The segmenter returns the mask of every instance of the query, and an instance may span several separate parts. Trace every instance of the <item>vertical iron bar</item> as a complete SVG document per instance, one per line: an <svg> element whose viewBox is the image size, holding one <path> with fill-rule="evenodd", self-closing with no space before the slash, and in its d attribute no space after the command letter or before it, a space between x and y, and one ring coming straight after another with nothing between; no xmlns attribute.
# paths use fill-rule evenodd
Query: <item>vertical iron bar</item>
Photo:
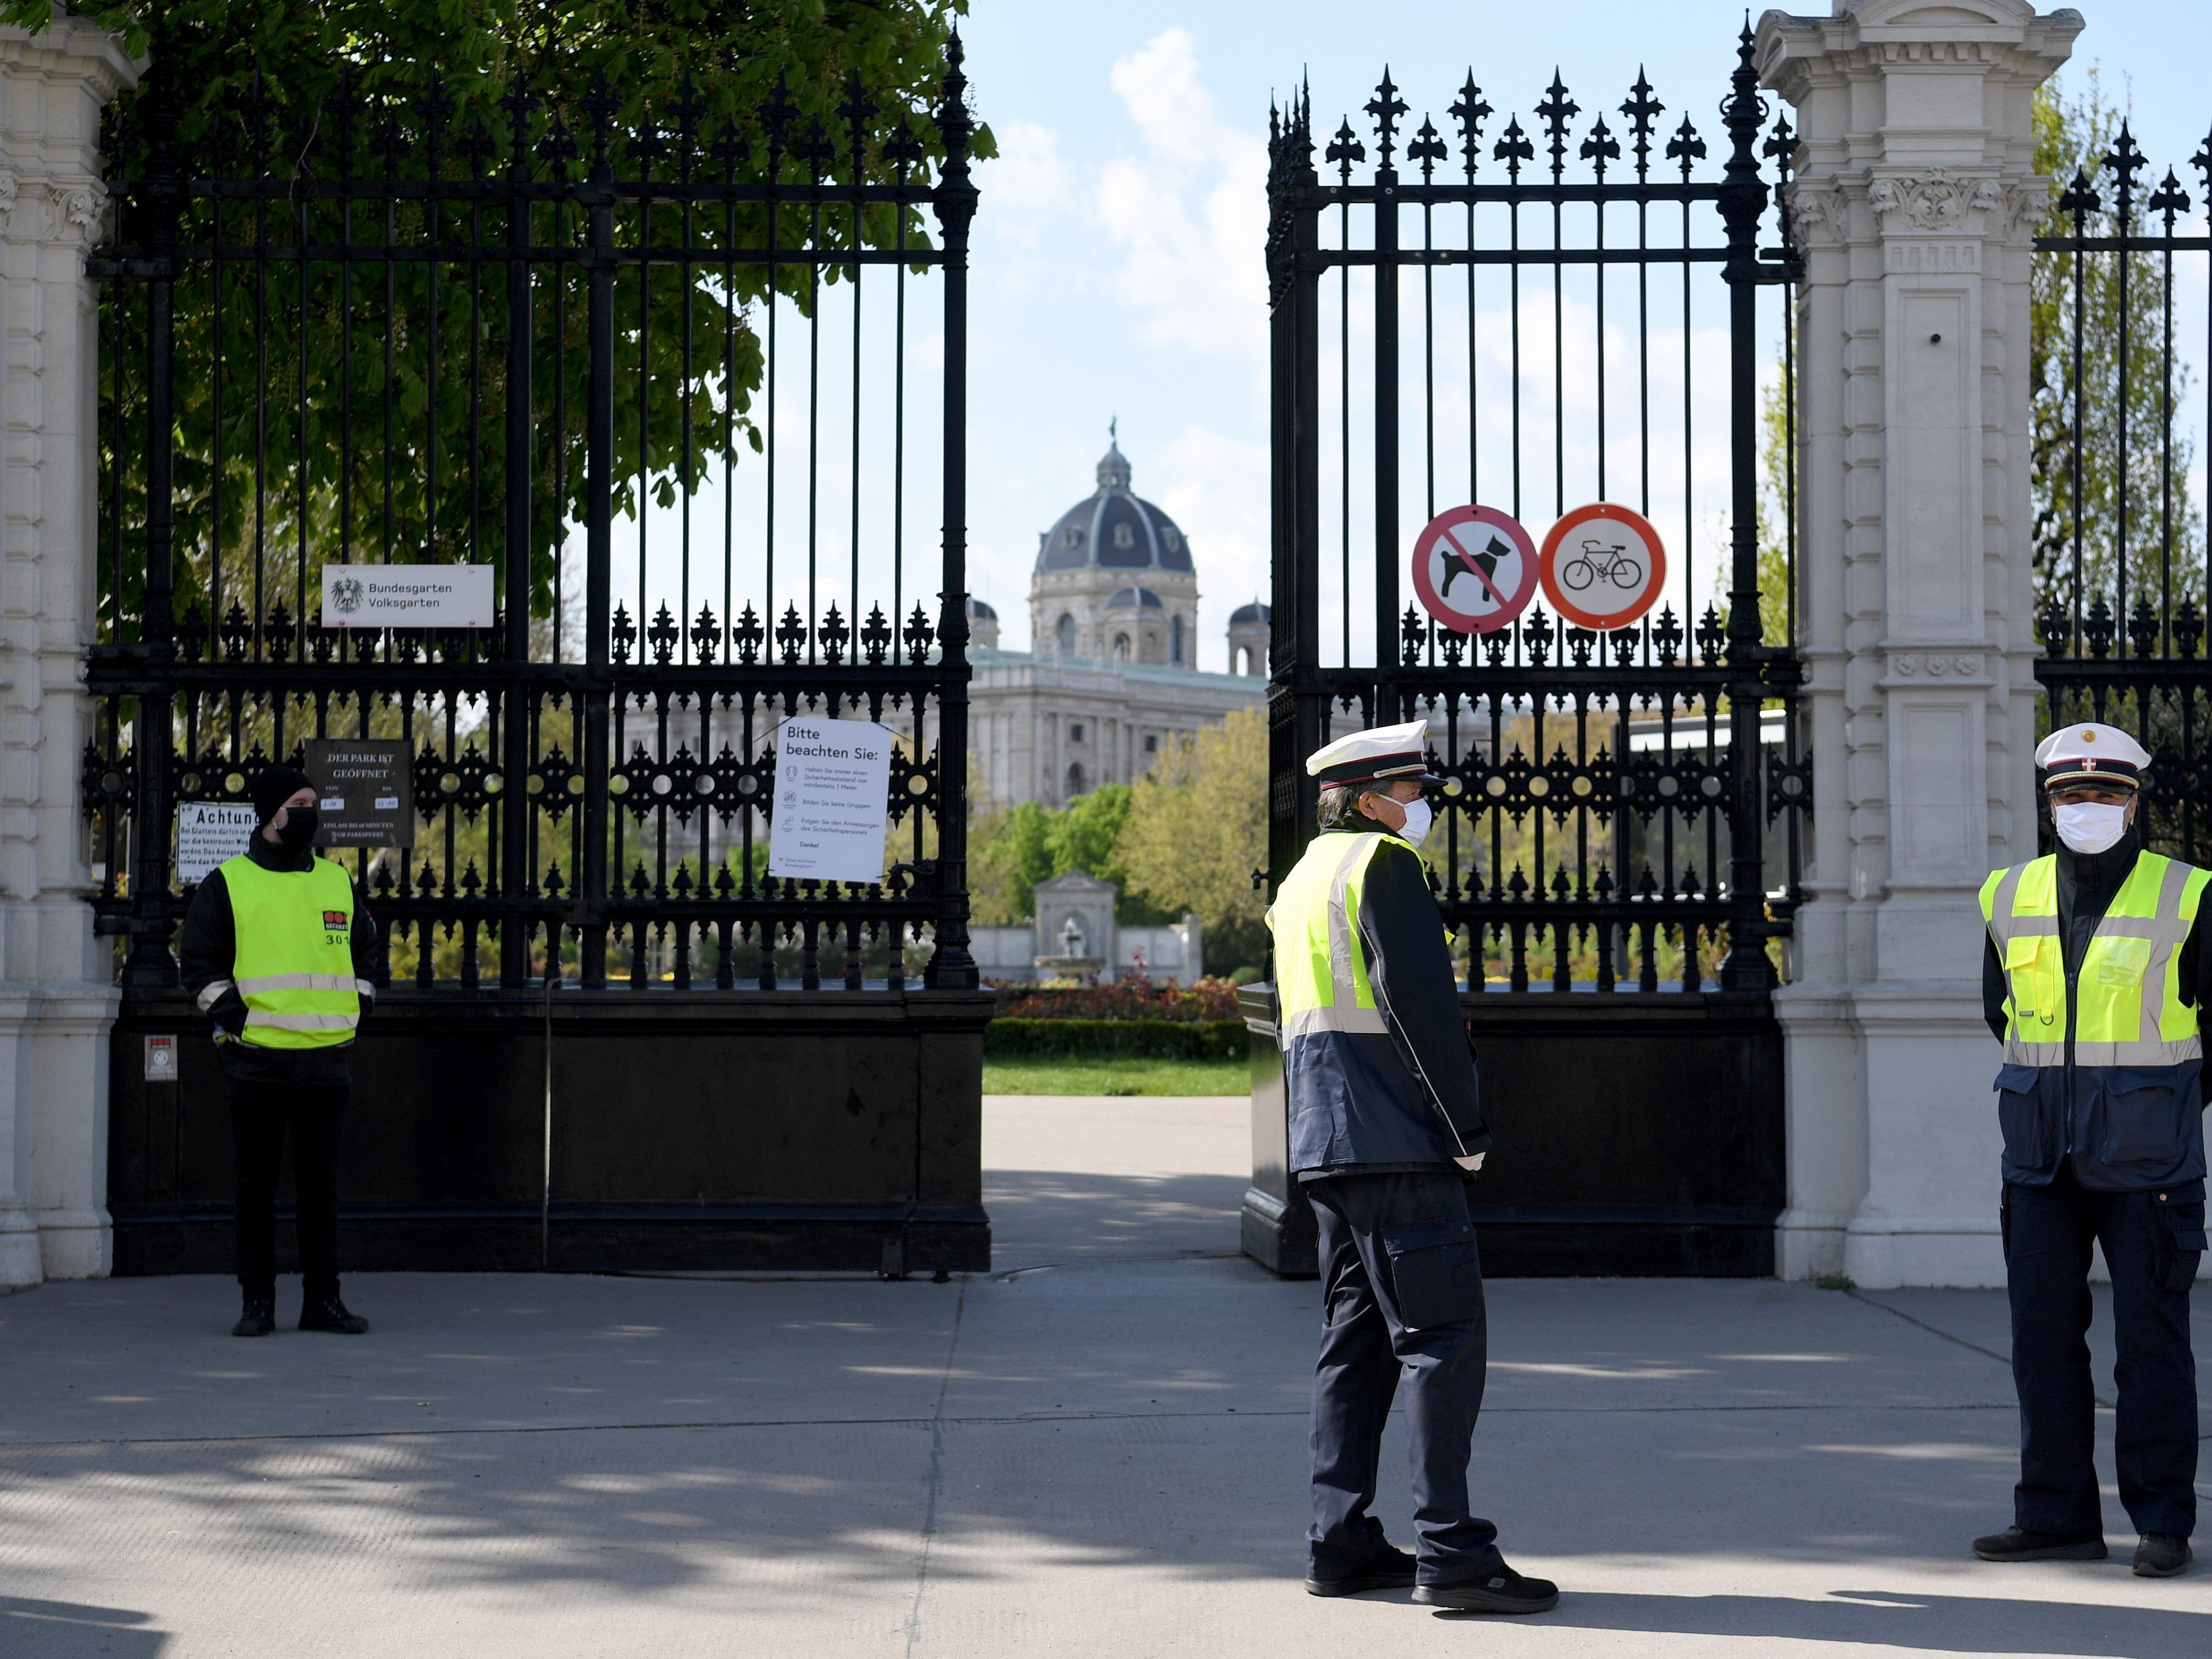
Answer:
<svg viewBox="0 0 2212 1659"><path fill-rule="evenodd" d="M533 325L529 263L531 212L522 107L517 100L507 201L505 564L505 652L508 678L503 733L503 786L496 804L501 823L503 907L500 938L500 980L504 988L521 987L529 980L531 941L522 906L537 875L528 855L532 799L526 786L530 763L532 691L526 670L532 659L533 416ZM549 973L557 962L557 951L549 951Z"/></svg>
<svg viewBox="0 0 2212 1659"><path fill-rule="evenodd" d="M925 980L932 989L969 989L979 984L977 969L969 948L968 896L965 884L968 695L966 572L967 265L969 229L977 204L967 154L975 124L967 107L963 46L956 30L948 40L938 122L945 149L937 198L945 277L943 427L944 589L941 597L938 775L938 937Z"/></svg>
<svg viewBox="0 0 2212 1659"><path fill-rule="evenodd" d="M580 980L586 990L605 989L607 949L610 674L608 671L611 600L611 502L613 457L613 180L602 126L589 188L580 195L587 207L589 246L583 262L588 274L586 412L586 594L582 823L582 854L572 908L580 939Z"/></svg>
<svg viewBox="0 0 2212 1659"><path fill-rule="evenodd" d="M1374 724L1395 723L1401 715L1399 695L1391 683L1401 661L1397 612L1398 594L1400 416L1398 211L1395 194L1398 175L1390 160L1386 137L1375 176L1376 197L1373 216L1375 334L1374 338L1374 611L1376 634L1372 648L1376 673L1376 696L1371 717Z"/></svg>

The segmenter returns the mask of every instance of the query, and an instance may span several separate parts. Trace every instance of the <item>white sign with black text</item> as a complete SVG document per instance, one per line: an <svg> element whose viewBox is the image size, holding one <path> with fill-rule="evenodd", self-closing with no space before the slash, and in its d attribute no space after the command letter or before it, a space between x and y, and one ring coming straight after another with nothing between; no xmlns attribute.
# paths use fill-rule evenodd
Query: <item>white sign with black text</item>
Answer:
<svg viewBox="0 0 2212 1659"><path fill-rule="evenodd" d="M246 804L180 803L177 809L177 878L180 883L198 883L228 859L246 853L258 822L253 807Z"/></svg>
<svg viewBox="0 0 2212 1659"><path fill-rule="evenodd" d="M770 839L770 875L872 884L883 879L890 765L894 736L877 722L793 716L781 727Z"/></svg>
<svg viewBox="0 0 2212 1659"><path fill-rule="evenodd" d="M326 565L323 568L322 625L326 628L489 628L494 624L495 607L494 569L490 564L414 565Z"/></svg>

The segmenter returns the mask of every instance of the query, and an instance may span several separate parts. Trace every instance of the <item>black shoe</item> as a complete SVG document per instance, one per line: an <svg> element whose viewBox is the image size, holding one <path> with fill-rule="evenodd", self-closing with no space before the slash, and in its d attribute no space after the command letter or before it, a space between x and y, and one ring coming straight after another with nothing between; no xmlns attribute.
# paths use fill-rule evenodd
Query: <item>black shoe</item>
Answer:
<svg viewBox="0 0 2212 1659"><path fill-rule="evenodd" d="M2182 1535L2166 1533L2148 1532L2141 1534L2133 1559L2133 1572L2139 1577L2170 1577L2184 1572L2194 1557L2188 1538Z"/></svg>
<svg viewBox="0 0 2212 1659"><path fill-rule="evenodd" d="M1560 1595L1555 1583L1544 1580L1523 1576L1501 1563L1497 1571L1483 1577L1415 1586L1412 1598L1416 1603L1465 1611L1510 1613L1534 1613L1549 1610L1557 1605Z"/></svg>
<svg viewBox="0 0 2212 1659"><path fill-rule="evenodd" d="M1333 1578L1307 1577L1304 1583L1308 1594L1318 1596L1346 1596L1374 1590L1407 1588L1415 1583L1416 1564L1413 1556L1404 1551L1390 1547L1364 1566L1346 1576Z"/></svg>
<svg viewBox="0 0 2212 1659"><path fill-rule="evenodd" d="M276 1328L274 1316L274 1296L265 1297L248 1296L244 1298L241 1316L233 1328L232 1335L239 1337L261 1337L272 1334Z"/></svg>
<svg viewBox="0 0 2212 1659"><path fill-rule="evenodd" d="M1976 1555L1985 1561L2019 1562L2046 1560L2102 1560L2107 1558L2106 1544L2100 1535L2045 1533L2024 1529L2015 1525L2001 1534L1978 1538L1972 1547Z"/></svg>
<svg viewBox="0 0 2212 1659"><path fill-rule="evenodd" d="M349 1312L337 1296L308 1300L304 1305L299 1325L300 1330L350 1334L366 1334L370 1328L366 1319Z"/></svg>

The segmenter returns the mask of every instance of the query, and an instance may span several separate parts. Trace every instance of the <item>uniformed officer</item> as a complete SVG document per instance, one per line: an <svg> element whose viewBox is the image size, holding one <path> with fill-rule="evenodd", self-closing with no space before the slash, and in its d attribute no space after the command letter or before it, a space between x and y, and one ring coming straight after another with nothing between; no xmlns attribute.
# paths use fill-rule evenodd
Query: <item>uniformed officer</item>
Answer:
<svg viewBox="0 0 2212 1659"><path fill-rule="evenodd" d="M1412 1584L1416 1602L1503 1613L1541 1611L1557 1604L1556 1586L1513 1571L1499 1555L1493 1523L1469 1514L1467 1465L1486 1373L1486 1311L1464 1182L1489 1147L1446 934L1417 848L1430 824L1422 721L1359 732L1322 748L1306 763L1321 784L1318 836L1280 886L1270 911L1288 1101L1290 1161L1318 1220L1325 1321L1312 1407L1308 1592L1333 1596ZM1393 1548L1373 1516L1381 1436L1401 1372L1407 1387L1417 1556Z"/></svg>
<svg viewBox="0 0 2212 1659"><path fill-rule="evenodd" d="M236 1251L244 1309L234 1334L260 1337L274 1330L276 1267L274 1204L284 1138L290 1132L304 1295L300 1329L364 1334L368 1322L347 1310L341 1298L336 1248L337 1158L349 1083L347 1056L362 1012L373 1005L375 937L365 909L343 866L313 854L319 797L309 778L292 768L272 764L251 786L258 825L246 853L228 860L201 882L186 915L179 950L185 988L212 1019L231 1094L235 1164Z"/></svg>
<svg viewBox="0 0 2212 1659"><path fill-rule="evenodd" d="M2003 1140L2002 1227L2023 1446L2014 1526L1973 1546L1987 1561L2105 1559L2100 1493L2093 1459L2095 1405L2087 1345L2092 1241L2100 1245L2112 1277L2116 1362L2118 1496L2140 1534L2132 1566L2138 1576L2172 1576L2190 1564L2199 1433L2188 1299L2205 1242L2202 1000L2212 986L2203 899L2212 874L2143 850L2136 822L2142 775L2151 757L2122 730L2087 722L2053 732L2036 750L2058 843L2056 854L1992 873L1984 885L1985 1013L2004 1050L1996 1085Z"/></svg>

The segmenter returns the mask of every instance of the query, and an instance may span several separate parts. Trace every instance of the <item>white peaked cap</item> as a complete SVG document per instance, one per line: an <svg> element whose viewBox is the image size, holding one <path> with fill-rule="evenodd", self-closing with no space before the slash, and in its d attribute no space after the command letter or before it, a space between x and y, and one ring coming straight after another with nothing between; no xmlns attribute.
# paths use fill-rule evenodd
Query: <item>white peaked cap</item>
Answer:
<svg viewBox="0 0 2212 1659"><path fill-rule="evenodd" d="M2152 757L2134 738L2118 727L2097 722L2081 722L2062 728L2044 739L2035 751L2035 763L2045 773L2045 789L2094 781L2131 789L2139 787L2142 771L2151 764Z"/></svg>
<svg viewBox="0 0 2212 1659"><path fill-rule="evenodd" d="M1335 740L1313 754L1306 762L1308 775L1320 778L1324 786L1411 778L1425 780L1427 775L1425 755L1426 721L1416 720L1404 723L1359 732Z"/></svg>

